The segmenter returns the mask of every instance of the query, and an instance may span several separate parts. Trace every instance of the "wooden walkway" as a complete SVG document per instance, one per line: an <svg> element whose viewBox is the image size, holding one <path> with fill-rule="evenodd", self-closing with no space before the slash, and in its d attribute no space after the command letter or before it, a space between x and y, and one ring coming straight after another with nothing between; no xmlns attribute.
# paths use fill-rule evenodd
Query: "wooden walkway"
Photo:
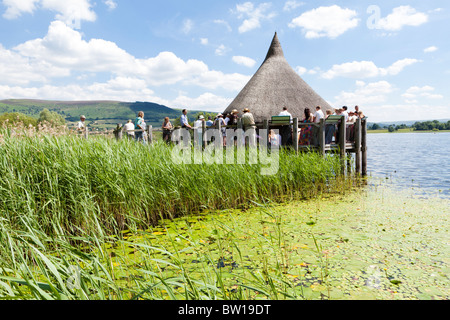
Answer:
<svg viewBox="0 0 450 320"><path fill-rule="evenodd" d="M342 172L350 173L352 169L349 161L348 156L355 155L355 174L362 176L367 176L367 118L357 119L356 123L346 123L344 116L330 116L326 120L322 119L319 123L301 123L298 118L293 118L291 122L290 117L273 117L260 123L256 123L256 129L266 129L268 133L272 129L280 131L289 127L291 128L292 140L290 144L283 143L283 147L292 148L296 153L305 152L317 152L325 156L328 153L339 154L341 161L341 168ZM310 126L314 129L310 145L300 145L298 142L301 129ZM207 128L203 121L201 145L205 145L207 129L244 129L240 118L237 125L221 127L219 123L217 126ZM151 125L146 128L147 136L147 144L153 144L153 131L163 131L160 129L154 129ZM326 137L327 131L330 126L334 126L335 130L333 141L331 144L326 144ZM115 130L115 137L119 140L123 138L124 130ZM82 132L86 139L89 137L89 131ZM348 133L352 132L353 141L349 141ZM134 130L128 132L143 132L143 130Z"/></svg>

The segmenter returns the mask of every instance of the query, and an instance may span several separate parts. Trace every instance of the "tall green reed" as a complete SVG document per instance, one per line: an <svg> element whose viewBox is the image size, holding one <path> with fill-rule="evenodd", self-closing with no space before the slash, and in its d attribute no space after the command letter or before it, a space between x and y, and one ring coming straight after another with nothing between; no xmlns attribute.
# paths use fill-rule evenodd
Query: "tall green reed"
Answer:
<svg viewBox="0 0 450 320"><path fill-rule="evenodd" d="M110 139L97 139L85 140L74 137L44 137L6 138L0 149L0 198L4 199L0 205L0 212L14 225L22 225L22 217L28 217L33 226L50 234L76 234L83 231L98 230L97 225L108 234L129 228L135 229L144 226L153 225L159 220L193 213L208 209L232 208L251 205L251 201L270 199L277 201L287 198L309 197L339 172L339 160L335 157L323 158L315 153L295 155L288 151L280 151L280 167L278 173L272 176L260 175L261 165L176 165L171 161L172 149L161 143L157 143L149 147L126 140L118 142Z"/></svg>
<svg viewBox="0 0 450 320"><path fill-rule="evenodd" d="M107 248L117 244L118 239L109 235L121 235L124 229L144 229L162 220L200 212L206 209L210 210L254 206L257 202L286 200L314 196L339 174L340 164L338 157L322 157L314 153L298 155L282 150L280 154L280 168L277 174L270 176L260 175L261 165L176 165L171 161L172 149L161 143L145 146L128 140L118 141L101 138L86 140L71 136L52 137L43 135L15 136L7 133L0 144L0 299L100 299L181 298L175 288L181 288L185 299L249 298L250 294L242 289L261 292L270 298L278 297L280 283L285 287L290 285L284 279L281 271L287 264L287 258L283 251L275 251L279 261L280 273L274 278L267 269L263 273L251 272L252 282L239 287L236 292L228 290L220 270L203 267L200 277L194 277L186 271L182 260L172 248L154 248L151 243L139 247L150 257L158 250L165 252L171 261L158 258L146 261L140 270L144 278L130 275L127 286L118 285L117 272ZM180 273L169 278L162 270L168 263ZM277 230L278 240L271 239L272 246L280 246L282 232ZM211 264L216 263L215 258L207 254L202 257ZM196 249L198 244L192 243L190 247Z"/></svg>

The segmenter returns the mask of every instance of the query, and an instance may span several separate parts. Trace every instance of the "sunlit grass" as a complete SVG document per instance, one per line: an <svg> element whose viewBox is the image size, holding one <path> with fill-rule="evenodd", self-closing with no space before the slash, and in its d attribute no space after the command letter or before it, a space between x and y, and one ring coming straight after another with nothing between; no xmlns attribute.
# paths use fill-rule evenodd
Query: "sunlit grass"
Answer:
<svg viewBox="0 0 450 320"><path fill-rule="evenodd" d="M334 191L345 192L351 189L351 181L335 179L340 169L339 158L331 156L325 158L313 153L298 156L288 151L280 152L280 171L275 176L261 176L261 165L174 165L171 160L171 148L159 142L149 147L126 140L118 141L102 138L85 140L75 136L53 136L32 133L19 136L11 131L3 133L0 148L0 199L0 289L0 298L9 299L202 299L302 298L301 292L295 290L284 274L289 260L279 216L275 216L262 205L262 221L268 217L274 234L251 230L254 226L239 231L253 233L270 258L262 265L254 265L254 271L241 271L239 277L253 279L240 285L230 285L222 268L211 268L207 266L222 263L226 266L231 262L224 260L230 246L236 249L235 257L244 255L226 223L217 220L216 232L218 239L220 258L207 246L205 240L194 240L190 233L172 234L162 229L152 230L157 224L167 223L177 217L189 217L202 211L235 208L247 209L269 201L277 202L302 198L306 199ZM186 269L185 252L189 250L201 260L200 268L194 272ZM169 241L163 246L154 244L149 236L166 235ZM133 266L128 258L133 248ZM140 234L141 241L135 241Z"/></svg>

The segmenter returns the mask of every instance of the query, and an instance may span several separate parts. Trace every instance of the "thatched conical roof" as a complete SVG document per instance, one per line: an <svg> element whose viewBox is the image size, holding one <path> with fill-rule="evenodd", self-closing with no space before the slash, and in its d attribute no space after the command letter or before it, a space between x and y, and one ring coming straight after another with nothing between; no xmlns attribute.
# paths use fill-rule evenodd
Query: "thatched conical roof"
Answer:
<svg viewBox="0 0 450 320"><path fill-rule="evenodd" d="M291 67L286 60L280 43L277 34L276 32L265 60L259 69L249 82L224 112L229 114L233 109L237 109L242 115L243 108L249 108L254 117L256 122L261 122L279 114L283 109L283 107L287 107L290 113L301 120L303 117L305 108L310 108L311 112L315 113L315 107L320 105L323 111L333 108L329 104L314 91Z"/></svg>

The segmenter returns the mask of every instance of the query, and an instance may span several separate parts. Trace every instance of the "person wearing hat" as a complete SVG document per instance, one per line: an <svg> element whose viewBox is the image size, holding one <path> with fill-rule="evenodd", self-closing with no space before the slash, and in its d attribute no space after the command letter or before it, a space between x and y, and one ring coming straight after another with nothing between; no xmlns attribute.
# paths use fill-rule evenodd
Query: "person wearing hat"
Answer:
<svg viewBox="0 0 450 320"><path fill-rule="evenodd" d="M86 126L85 122L86 118L83 114L81 117L80 115L80 122L78 122L77 126L77 130L80 131L84 131L86 127Z"/></svg>
<svg viewBox="0 0 450 320"><path fill-rule="evenodd" d="M254 118L252 114L248 108L244 108L243 113L244 113L241 118L244 131L251 130L249 138L249 145L252 146L256 146L256 126Z"/></svg>
<svg viewBox="0 0 450 320"><path fill-rule="evenodd" d="M246 107L243 111L244 114L243 114L241 118L244 130L251 129L256 129L255 121L253 116L249 109L247 108Z"/></svg>
<svg viewBox="0 0 450 320"><path fill-rule="evenodd" d="M202 141L203 126L203 122L205 122L205 119L203 115L200 115L196 121L194 123L194 129L196 133L197 131L198 137L198 141Z"/></svg>
<svg viewBox="0 0 450 320"><path fill-rule="evenodd" d="M228 117L229 117L228 125L237 125L238 119L238 112L235 108L229 115Z"/></svg>
<svg viewBox="0 0 450 320"><path fill-rule="evenodd" d="M226 127L226 122L225 122L223 114L219 113L216 118L213 125L216 126L220 123L221 127L221 130L223 138L223 145L226 146L226 130L225 125Z"/></svg>

